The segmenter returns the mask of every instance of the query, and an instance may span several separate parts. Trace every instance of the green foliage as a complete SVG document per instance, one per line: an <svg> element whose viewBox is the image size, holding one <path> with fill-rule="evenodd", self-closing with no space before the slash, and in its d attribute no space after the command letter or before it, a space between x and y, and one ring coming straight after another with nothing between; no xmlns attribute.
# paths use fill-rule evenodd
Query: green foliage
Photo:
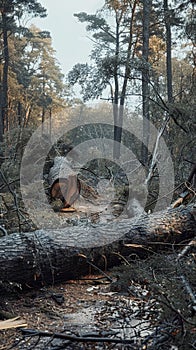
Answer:
<svg viewBox="0 0 196 350"><path fill-rule="evenodd" d="M2 20L0 26L5 25L2 29L7 33L8 41L8 54L0 64L0 68L4 71L5 62L9 65L7 80L7 88L4 83L7 75L1 76L2 82L2 88L4 92L5 99L8 90L7 100L9 100L9 110L5 109L8 113L4 127L7 132L12 128L17 127L19 122L21 128L40 123L40 115L45 108L44 114L47 110L56 109L65 106L65 85L63 81L64 77L61 71L58 63L55 57L55 51L52 47L52 40L49 32L45 30L42 31L34 26L28 28L20 25L24 16L41 17L46 17L46 9L36 0L31 1L27 0L21 1L15 0L11 2L8 0L4 0L0 9L3 18L4 13L4 23Z"/></svg>
<svg viewBox="0 0 196 350"><path fill-rule="evenodd" d="M4 0L2 6L7 10L8 8L8 13L11 13L15 17L21 18L24 14L25 13L27 13L32 15L35 17L37 16L42 17L46 17L46 9L36 0L30 0L32 1L26 0Z"/></svg>
<svg viewBox="0 0 196 350"><path fill-rule="evenodd" d="M123 88L123 80L130 77L125 72L128 63L132 71L136 70L139 64L141 67L140 57L136 58L135 55L134 45L129 35L130 29L133 25L128 19L131 14L131 10L127 1L126 4L118 9L110 8L109 13L107 8L101 10L94 15L89 15L83 12L75 15L81 23L86 23L87 25L86 30L91 33L94 42L94 46L91 53L91 64L79 64L75 65L68 75L68 81L70 85L79 84L84 101L100 97L105 89L109 87L111 92L111 99L114 98L115 92L120 97L121 92L116 90ZM136 34L137 35L141 35L141 32ZM117 16L115 22L115 16Z"/></svg>
<svg viewBox="0 0 196 350"><path fill-rule="evenodd" d="M63 105L65 93L65 86L63 82L64 77L54 56L55 52L52 47L52 43L50 33L46 31L42 31L33 26L24 32L25 35L11 35L9 39L10 57L9 79L10 91L9 99L13 109L17 110L18 101L20 102L22 107L22 119L25 125L28 118L27 114L29 109L31 109L31 120L37 123L38 108L47 108L51 107L55 108L55 105ZM10 118L10 127L17 126L17 120L15 118L14 125Z"/></svg>
<svg viewBox="0 0 196 350"><path fill-rule="evenodd" d="M145 69L151 70L151 64L147 64L141 59L142 37L142 9L141 4L136 4L136 7L130 7L130 1L107 1L104 8L100 10L94 15L89 15L83 12L75 15L81 23L87 23L86 29L92 36L94 43L91 55L91 65L78 64L74 66L72 70L68 75L68 80L71 85L78 84L81 86L81 93L85 101L92 98L99 98L106 88L109 87L111 94L111 99L117 94L120 101L120 95L127 100L126 92L130 95L136 93L139 86L141 89L141 72ZM151 36L163 37L163 25L160 25L157 13L153 7L151 17L152 23L156 23L151 26ZM127 86L127 91L121 90L123 86ZM136 84L133 84L133 79L135 79ZM96 92L92 92L94 89Z"/></svg>
<svg viewBox="0 0 196 350"><path fill-rule="evenodd" d="M78 18L81 23L89 22L87 23L89 23L86 28L87 30L88 31L93 32L99 30L109 34L110 30L110 26L109 26L104 18L100 16L96 15L88 15L87 13L83 12L82 12L78 14L74 14L74 16Z"/></svg>
<svg viewBox="0 0 196 350"><path fill-rule="evenodd" d="M98 98L101 94L104 88L106 88L108 84L107 77L104 73L106 73L103 71L100 75L100 71L98 67L94 65L82 64L76 64L70 72L69 71L68 78L69 84L72 86L78 83L81 88L81 92L84 101L89 101L87 100Z"/></svg>

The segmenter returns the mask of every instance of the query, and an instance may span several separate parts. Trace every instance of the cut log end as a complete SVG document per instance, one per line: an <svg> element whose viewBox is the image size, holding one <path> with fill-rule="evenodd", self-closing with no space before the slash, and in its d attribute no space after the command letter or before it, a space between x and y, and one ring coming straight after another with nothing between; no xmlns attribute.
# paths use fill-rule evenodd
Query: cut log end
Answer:
<svg viewBox="0 0 196 350"><path fill-rule="evenodd" d="M80 183L78 180L76 175L69 175L67 179L63 178L64 179L58 179L52 184L50 193L52 199L59 199L62 201L63 205L64 208L68 208L72 206L79 196L80 192Z"/></svg>

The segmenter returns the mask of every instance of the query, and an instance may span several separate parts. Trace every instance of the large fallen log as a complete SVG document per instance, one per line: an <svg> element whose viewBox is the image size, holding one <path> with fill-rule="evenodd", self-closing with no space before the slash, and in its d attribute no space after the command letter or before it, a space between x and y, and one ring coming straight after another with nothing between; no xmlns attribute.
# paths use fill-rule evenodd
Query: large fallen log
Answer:
<svg viewBox="0 0 196 350"><path fill-rule="evenodd" d="M81 276L89 272L89 265L88 261L92 261L98 267L102 269L108 267L119 264L120 257L126 257L133 253L142 253L151 252L161 247L171 244L172 246L181 242L186 243L195 236L195 228L196 208L192 206L171 209L153 214L141 216L137 222L131 219L115 220L106 225L84 227L80 226L67 227L62 230L39 230L29 233L15 233L0 239L0 280L7 281L17 282L22 284L51 283L62 281Z"/></svg>

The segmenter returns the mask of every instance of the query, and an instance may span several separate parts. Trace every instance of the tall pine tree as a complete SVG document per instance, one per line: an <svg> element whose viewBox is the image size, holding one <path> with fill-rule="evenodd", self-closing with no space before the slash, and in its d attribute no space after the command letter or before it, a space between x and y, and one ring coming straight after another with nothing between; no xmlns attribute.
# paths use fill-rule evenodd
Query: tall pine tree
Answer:
<svg viewBox="0 0 196 350"><path fill-rule="evenodd" d="M9 41L8 39L10 34L25 29L20 27L19 21L24 14L28 14L34 17L46 17L46 10L38 1L34 0L2 0L0 6L0 10L1 20L0 24L2 35L2 50L3 54L2 60L3 70L1 79L0 104L0 142L4 141L3 140L3 136L4 132L8 126L8 81L9 59Z"/></svg>

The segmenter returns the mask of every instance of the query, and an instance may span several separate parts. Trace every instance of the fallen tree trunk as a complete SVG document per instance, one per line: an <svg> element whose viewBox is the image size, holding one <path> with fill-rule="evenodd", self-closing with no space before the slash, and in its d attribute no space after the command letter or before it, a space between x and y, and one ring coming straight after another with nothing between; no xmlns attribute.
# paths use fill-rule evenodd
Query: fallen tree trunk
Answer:
<svg viewBox="0 0 196 350"><path fill-rule="evenodd" d="M88 261L92 261L97 266L103 270L106 266L107 261L107 267L119 264L120 257L126 257L133 253L142 253L151 252L159 248L169 244L174 245L184 241L184 243L194 237L195 231L196 208L192 206L171 209L153 214L140 217L139 221L135 222L129 219L117 220L105 225L85 227L78 226L66 227L66 236L65 231L57 230L50 231L44 230L39 230L29 233L15 233L0 239L0 280L16 282L23 284L52 283L67 280L71 278L76 278L89 272L89 265Z"/></svg>

